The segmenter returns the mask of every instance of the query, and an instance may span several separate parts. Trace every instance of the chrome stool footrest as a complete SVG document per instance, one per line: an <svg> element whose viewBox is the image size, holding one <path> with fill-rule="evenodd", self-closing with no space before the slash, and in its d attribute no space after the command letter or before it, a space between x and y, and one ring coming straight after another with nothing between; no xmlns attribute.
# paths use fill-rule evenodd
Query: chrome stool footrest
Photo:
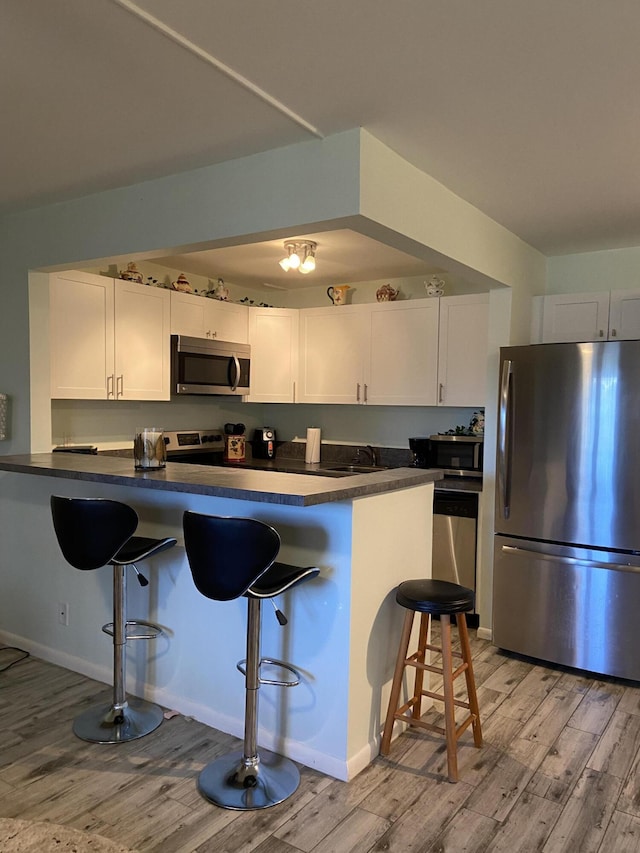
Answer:
<svg viewBox="0 0 640 853"><path fill-rule="evenodd" d="M162 627L156 624L141 620L128 620L125 624L125 640L146 640L155 639L165 633ZM110 622L102 626L102 631L110 636L114 637L114 623ZM135 629L140 628L147 628L147 631L139 631L129 632L130 627Z"/></svg>
<svg viewBox="0 0 640 853"><path fill-rule="evenodd" d="M261 670L263 665L279 667L289 672L294 676L294 680L265 679L259 676L258 679L259 684L287 687L299 686L301 677L299 671L289 664L280 660L267 658L260 658L259 671ZM235 665L240 673L246 677L246 659L243 659Z"/></svg>

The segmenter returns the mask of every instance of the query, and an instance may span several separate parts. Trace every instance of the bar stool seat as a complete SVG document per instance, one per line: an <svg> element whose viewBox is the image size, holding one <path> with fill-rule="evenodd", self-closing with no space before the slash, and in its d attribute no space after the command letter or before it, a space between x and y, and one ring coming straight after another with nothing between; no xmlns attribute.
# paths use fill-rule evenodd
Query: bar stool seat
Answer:
<svg viewBox="0 0 640 853"><path fill-rule="evenodd" d="M229 601L243 596L247 598L248 615L246 641L246 659L236 665L245 677L245 709L243 750L220 757L202 769L198 779L198 789L206 799L227 809L248 810L267 808L281 802L293 794L299 785L299 771L293 762L284 757L257 747L258 690L262 683L292 688L298 684L300 676L288 663L260 656L261 600L271 598L319 575L319 568L294 566L274 561L280 549L280 536L274 528L256 519L212 516L186 511L183 518L185 546L195 586L207 599ZM260 672L263 663L279 666L291 674L291 678L280 680L262 678ZM276 616L281 625L287 624L286 617L276 607Z"/></svg>
<svg viewBox="0 0 640 853"><path fill-rule="evenodd" d="M388 755L395 721L400 720L408 725L445 735L447 747L448 777L450 782L458 782L457 742L464 731L471 725L475 746L479 748L482 744L481 724L465 613L474 608L474 591L454 583L429 579L419 579L402 582L396 590L396 602L408 610L405 617L392 685L389 705L380 747L381 755ZM445 728L421 720L421 697L428 697L444 702ZM402 705L398 706L405 670L409 666L415 669L413 696ZM437 673L443 677L443 693L423 690L424 671ZM440 616L441 646L428 643L429 625L431 616ZM407 656L415 612L421 613L417 651ZM468 702L454 698L454 682L461 674L465 674ZM451 639L451 615L456 618L461 648L461 652L453 651ZM425 663L427 649L442 654L442 667ZM466 708L470 713L456 726L455 707ZM462 663L454 670L453 657L461 659Z"/></svg>
<svg viewBox="0 0 640 853"><path fill-rule="evenodd" d="M113 637L113 695L111 703L88 709L73 720L73 732L81 739L96 743L119 743L139 738L156 729L164 719L162 709L155 704L126 696L126 646L128 640L154 639L163 633L161 626L141 620L126 620L126 567L132 567L141 586L148 586L148 580L139 571L135 563L156 555L174 546L178 540L171 537L158 539L133 535L138 525L138 517L134 509L123 503L99 498L71 498L51 496L51 506L54 528L63 556L75 568L81 570L94 570L108 564L113 567L113 621L102 626L102 631Z"/></svg>

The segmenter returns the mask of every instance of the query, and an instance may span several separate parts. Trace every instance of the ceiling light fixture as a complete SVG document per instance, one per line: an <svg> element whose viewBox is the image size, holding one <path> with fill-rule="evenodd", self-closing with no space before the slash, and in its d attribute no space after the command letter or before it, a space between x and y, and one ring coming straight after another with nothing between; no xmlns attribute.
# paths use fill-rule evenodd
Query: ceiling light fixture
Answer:
<svg viewBox="0 0 640 853"><path fill-rule="evenodd" d="M285 272L291 269L296 269L303 274L307 274L315 270L316 266L315 256L317 245L314 241L296 241L288 240L283 243L286 255L279 263L282 268Z"/></svg>

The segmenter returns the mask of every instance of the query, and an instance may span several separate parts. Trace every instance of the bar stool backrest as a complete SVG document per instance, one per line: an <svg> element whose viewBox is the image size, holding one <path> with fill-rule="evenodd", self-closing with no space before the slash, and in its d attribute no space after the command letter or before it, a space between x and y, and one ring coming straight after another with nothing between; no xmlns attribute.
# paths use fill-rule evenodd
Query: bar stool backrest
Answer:
<svg viewBox="0 0 640 853"><path fill-rule="evenodd" d="M68 498L53 495L51 499L51 507L55 532L64 557L75 569L86 570L94 570L108 564L121 548L131 537L137 528L138 516L132 508L125 504L107 499L79 498Z"/></svg>
<svg viewBox="0 0 640 853"><path fill-rule="evenodd" d="M274 528L256 519L210 516L187 511L183 517L185 547L195 586L201 594L210 599L226 601L240 597L268 570L275 560L280 548L280 536Z"/></svg>

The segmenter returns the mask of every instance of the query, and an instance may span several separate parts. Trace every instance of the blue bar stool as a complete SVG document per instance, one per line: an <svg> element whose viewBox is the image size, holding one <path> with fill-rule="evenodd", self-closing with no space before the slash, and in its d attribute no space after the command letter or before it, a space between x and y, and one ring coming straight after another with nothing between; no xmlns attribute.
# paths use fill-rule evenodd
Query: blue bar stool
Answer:
<svg viewBox="0 0 640 853"><path fill-rule="evenodd" d="M482 744L481 724L465 613L474 608L474 591L454 583L428 579L418 579L401 583L396 590L396 602L407 609L395 668L386 720L381 741L380 754L388 755L395 720L400 720L406 724L444 735L446 739L449 782L458 782L457 742L463 732L471 725L475 746L479 748ZM423 695L444 702L445 728L421 720L421 702ZM415 669L414 691L412 696L404 705L398 706L406 666ZM437 673L443 677L443 693L423 690L424 671ZM432 645L427 642L430 616L440 616L441 646ZM415 612L421 613L417 651L408 657L408 649ZM468 702L454 698L453 683L461 674L465 674ZM456 618L461 648L460 652L452 651L450 615ZM442 654L442 667L424 663L427 649ZM455 707L462 707L470 713L456 726ZM454 669L453 657L461 659L461 664Z"/></svg>
<svg viewBox="0 0 640 853"><path fill-rule="evenodd" d="M63 556L75 568L81 570L93 570L109 564L113 567L113 622L103 626L101 630L113 637L113 696L111 704L91 708L74 719L73 732L81 739L96 743L118 743L140 738L157 728L163 720L163 711L158 705L134 698L127 699L125 688L126 645L128 640L153 639L163 633L160 626L140 620L126 620L126 566L132 566L141 586L148 586L148 581L139 571L135 563L173 547L177 540L173 538L155 539L133 535L138 525L138 516L132 508L125 504L105 499L71 498L51 496L51 506L54 528Z"/></svg>
<svg viewBox="0 0 640 853"><path fill-rule="evenodd" d="M265 750L258 752L257 741L258 692L261 683L289 687L298 685L300 676L289 664L260 656L261 601L265 598L272 598L301 583L317 576L320 570L315 567L304 568L276 562L280 546L280 536L274 528L256 519L210 516L188 511L183 516L185 547L195 586L201 594L212 600L227 601L246 596L248 609L246 644L246 660L236 665L245 677L245 710L243 751L222 756L205 767L199 775L198 789L206 799L224 808L239 810L263 809L278 804L293 794L299 785L299 772L293 761ZM291 673L293 678L286 681L262 679L259 670L263 663L276 665ZM286 617L276 608L276 615L281 626L287 623Z"/></svg>

